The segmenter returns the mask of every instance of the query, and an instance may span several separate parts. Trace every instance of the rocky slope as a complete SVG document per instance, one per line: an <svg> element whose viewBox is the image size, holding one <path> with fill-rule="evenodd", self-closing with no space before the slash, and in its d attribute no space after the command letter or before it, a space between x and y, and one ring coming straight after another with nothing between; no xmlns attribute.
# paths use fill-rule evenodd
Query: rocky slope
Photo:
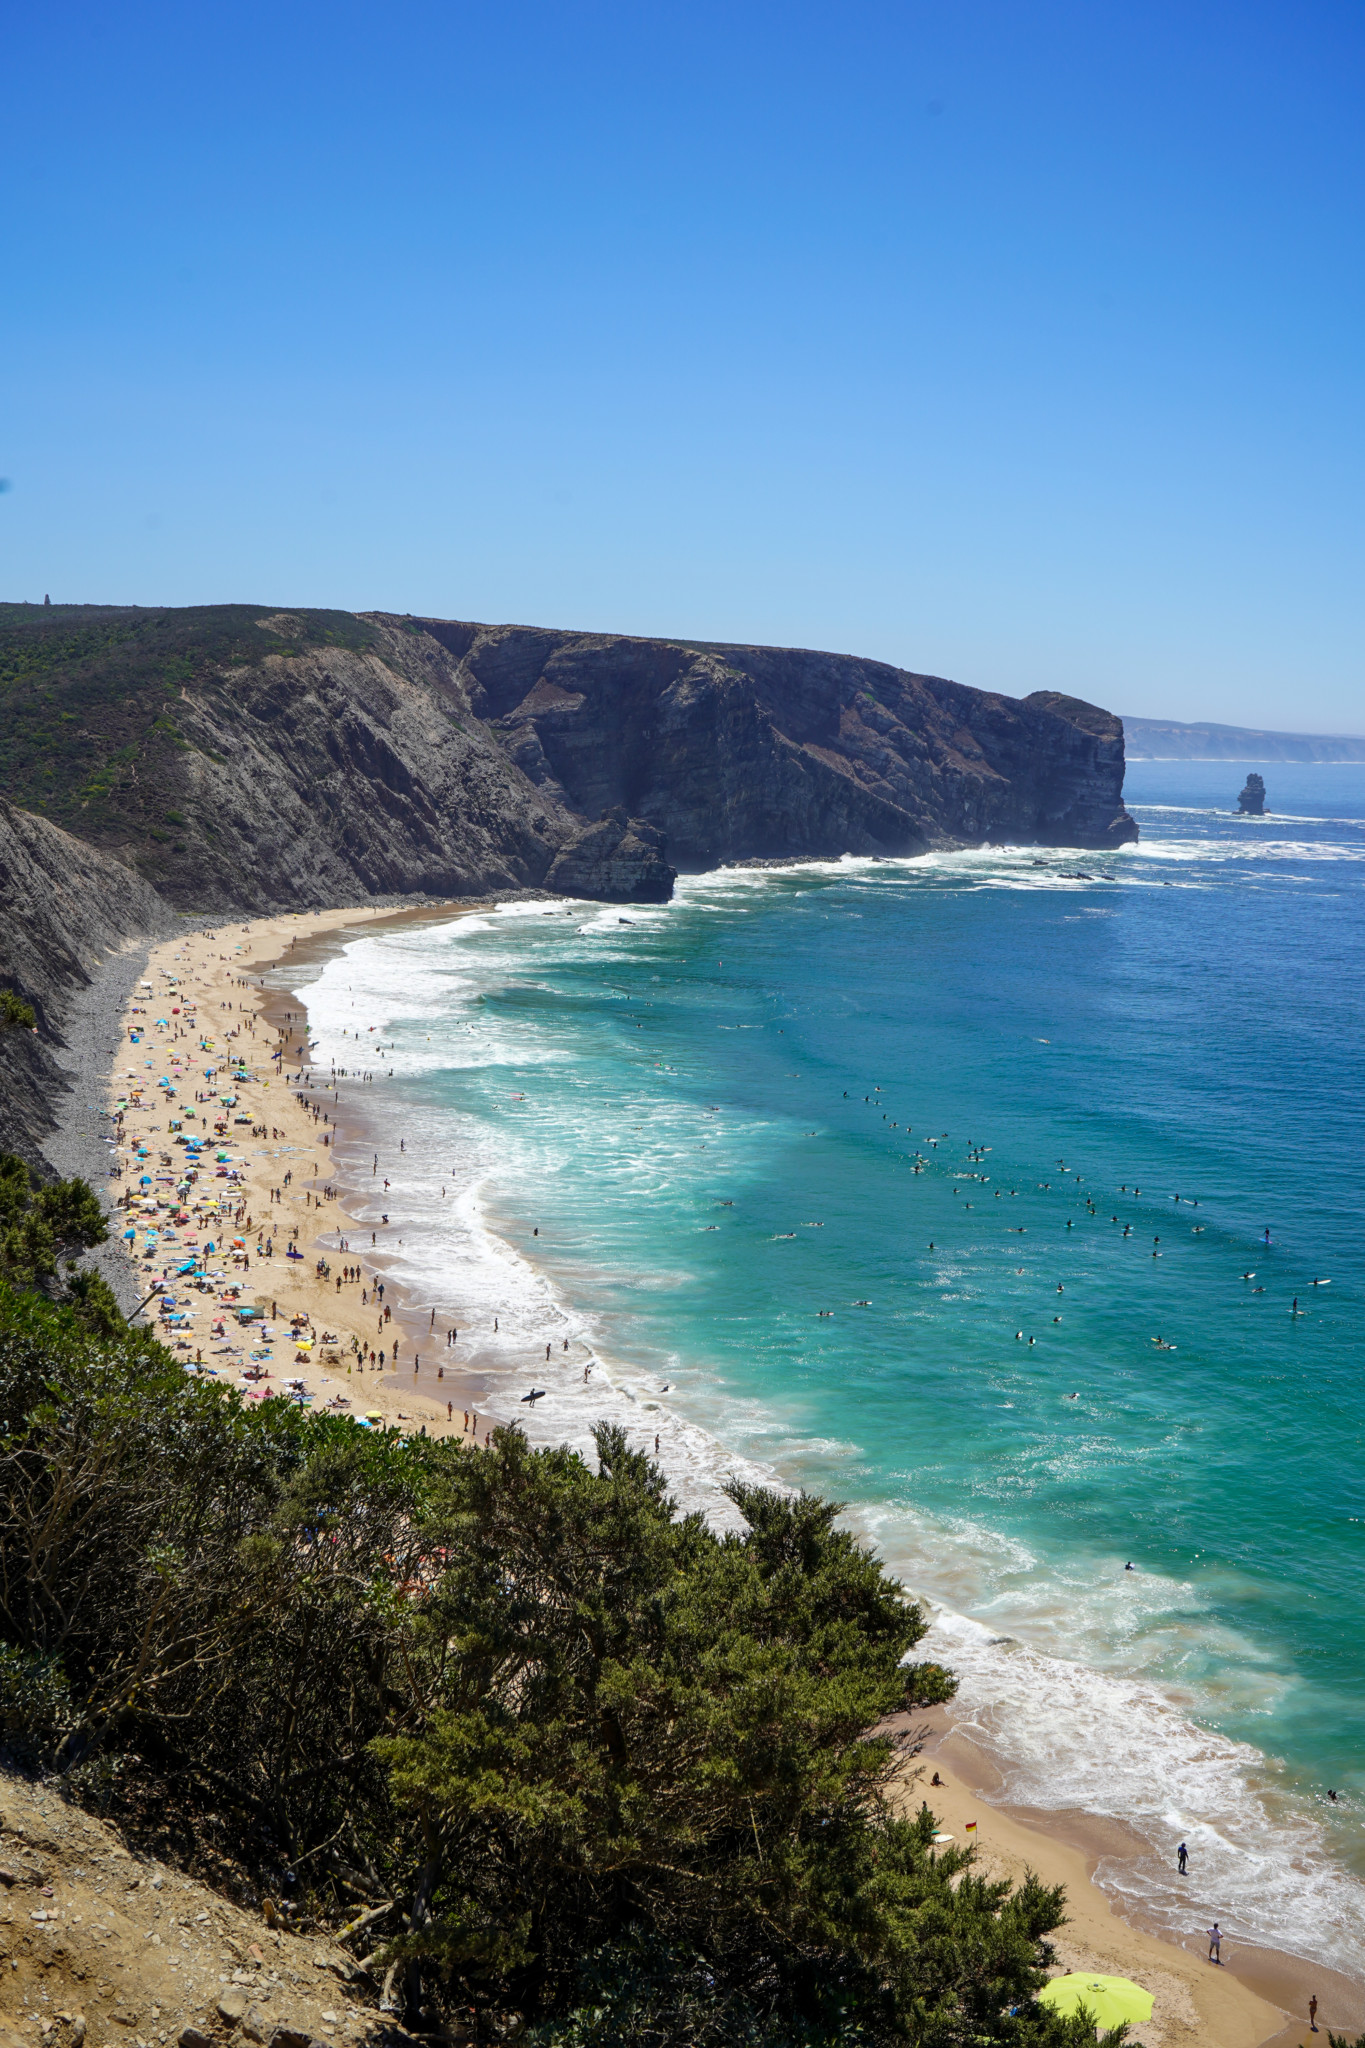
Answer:
<svg viewBox="0 0 1365 2048"><path fill-rule="evenodd" d="M11 990L34 1011L35 1028L0 1023L0 1150L17 1152L43 1171L42 1144L56 1124L55 1106L70 1084L62 1056L65 1024L73 1002L112 952L131 941L171 928L175 913L136 872L47 822L0 800L0 986Z"/></svg>
<svg viewBox="0 0 1365 2048"><path fill-rule="evenodd" d="M0 777L5 793L131 864L177 907L199 911L262 910L407 894L466 895L543 884L559 856L573 852L589 825L527 783L471 708L466 689L446 648L411 622L316 612L257 616L251 607L202 608L165 613L0 606ZM665 899L673 881L653 838L633 838L625 824L594 832L571 865L579 893Z"/></svg>
<svg viewBox="0 0 1365 2048"><path fill-rule="evenodd" d="M0 1787L0 2048L169 2048L225 2048L229 2042L285 2048L347 2044L382 2038L375 1986L336 1943L291 1935L259 1914L239 1909L213 1890L151 1856L132 1853L111 1829L64 1802L60 1792L3 1771Z"/></svg>

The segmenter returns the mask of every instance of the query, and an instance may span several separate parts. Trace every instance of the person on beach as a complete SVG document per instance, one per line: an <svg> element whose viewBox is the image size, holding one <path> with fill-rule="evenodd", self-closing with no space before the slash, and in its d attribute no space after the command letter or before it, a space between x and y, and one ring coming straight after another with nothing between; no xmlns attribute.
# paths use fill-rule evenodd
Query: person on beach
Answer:
<svg viewBox="0 0 1365 2048"><path fill-rule="evenodd" d="M1209 1960L1221 1966L1221 1931L1217 1922L1208 1930L1209 1944Z"/></svg>
<svg viewBox="0 0 1365 2048"><path fill-rule="evenodd" d="M1188 1852L1186 1843L1182 1841L1178 1848L1177 1853L1178 1873L1187 1874Z"/></svg>
<svg viewBox="0 0 1365 2048"><path fill-rule="evenodd" d="M1310 2021L1310 2029L1314 2032L1318 2031L1316 2019L1316 2014L1318 2007L1318 2000L1316 1995L1310 1995L1308 2003L1308 2009Z"/></svg>

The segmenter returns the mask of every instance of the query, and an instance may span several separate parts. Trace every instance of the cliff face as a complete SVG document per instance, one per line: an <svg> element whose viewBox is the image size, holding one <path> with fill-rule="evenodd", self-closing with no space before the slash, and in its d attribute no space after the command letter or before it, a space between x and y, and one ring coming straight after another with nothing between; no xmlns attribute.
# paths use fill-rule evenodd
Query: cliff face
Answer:
<svg viewBox="0 0 1365 2048"><path fill-rule="evenodd" d="M240 606L161 613L75 608L0 607L0 764L4 791L129 864L178 907L211 913L296 907L398 894L474 894L542 884L561 858L587 892L596 877L623 900L658 900L664 863L656 839L574 815L520 774L470 704L467 686L447 648L409 620L314 612L258 614ZM573 851L591 824L591 842L576 861ZM38 612L14 630L13 614Z"/></svg>
<svg viewBox="0 0 1365 2048"><path fill-rule="evenodd" d="M624 901L665 901L675 866L697 869L743 857L907 852L992 839L1105 848L1137 833L1122 806L1123 728L1111 714L1049 692L1018 701L869 661L818 652L649 640L460 622L233 606L162 612L109 608L0 606L0 789L131 867L177 907L199 911L261 910L395 894L475 894L530 885Z"/></svg>
<svg viewBox="0 0 1365 2048"><path fill-rule="evenodd" d="M471 707L500 736L512 762L555 806L590 816L617 805L663 832L671 861L688 870L753 856L903 853L988 839L1107 848L1138 836L1122 803L1123 733L1116 716L1052 692L1019 701L855 658L800 650L694 645L423 621L456 657Z"/></svg>
<svg viewBox="0 0 1365 2048"><path fill-rule="evenodd" d="M18 810L0 798L0 985L14 990L36 1012L37 1030L12 1025L0 1029L0 1150L17 1152L42 1171L41 1145L56 1124L52 1102L71 1085L60 1059L64 1021L71 1003L111 953L129 940L170 929L175 915L150 886L124 866L45 821Z"/></svg>

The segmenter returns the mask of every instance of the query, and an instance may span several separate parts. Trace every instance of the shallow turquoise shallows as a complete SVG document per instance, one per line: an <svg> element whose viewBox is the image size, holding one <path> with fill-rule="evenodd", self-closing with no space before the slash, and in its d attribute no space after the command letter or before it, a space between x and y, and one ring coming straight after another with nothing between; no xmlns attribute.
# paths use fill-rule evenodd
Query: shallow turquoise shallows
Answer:
<svg viewBox="0 0 1365 2048"><path fill-rule="evenodd" d="M933 1640L962 1676L962 1713L1001 1757L1015 1798L1124 1815L1149 1839L1151 1856L1110 1876L1165 1925L1188 1927L1217 1911L1225 1928L1351 1966L1365 1950L1365 1539L1362 1150L1365 1139L1365 767L1262 765L1273 815L1253 823L1231 815L1249 764L1137 763L1127 784L1143 842L1114 856L1013 849L693 877L665 910L521 905L447 925L366 938L329 963L307 995L322 1062L346 1070L342 1098L370 1121L340 1152L358 1204L392 1212L388 1262L485 1371L491 1408L582 1442L590 1412L617 1413L670 1464L681 1497L716 1501L716 1479L741 1463L835 1495L937 1615ZM1174 1888L1174 1844L1191 1846L1189 1888ZM348 1075L367 1063L386 1077L361 1092Z"/></svg>

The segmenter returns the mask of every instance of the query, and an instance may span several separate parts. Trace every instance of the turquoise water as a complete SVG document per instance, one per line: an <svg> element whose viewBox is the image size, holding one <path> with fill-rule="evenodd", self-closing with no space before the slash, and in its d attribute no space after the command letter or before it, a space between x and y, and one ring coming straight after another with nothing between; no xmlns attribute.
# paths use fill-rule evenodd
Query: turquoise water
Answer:
<svg viewBox="0 0 1365 2048"><path fill-rule="evenodd" d="M371 1024L394 1053L366 1103L403 1244L389 1259L411 1297L461 1325L495 1413L520 1413L537 1435L583 1439L593 1414L618 1413L662 1455L682 1497L715 1503L718 1478L743 1465L834 1494L937 1613L935 1642L963 1677L962 1712L1000 1756L1014 1797L1123 1814L1152 1840L1151 1861L1113 1875L1156 1916L1183 1928L1215 1909L1232 1929L1352 1967L1365 1946L1365 1491L1361 1373L1365 768L1264 766L1274 816L1254 824L1229 815L1248 763L1133 765L1126 790L1143 842L1113 857L1016 849L691 877L663 910L533 905L358 941L307 992L322 1064L352 1065ZM1196 1890L1170 1891L1167 1851L1183 1833L1195 1851ZM369 1136L342 1152L366 1201ZM533 1382L551 1390L530 1416L517 1399Z"/></svg>

